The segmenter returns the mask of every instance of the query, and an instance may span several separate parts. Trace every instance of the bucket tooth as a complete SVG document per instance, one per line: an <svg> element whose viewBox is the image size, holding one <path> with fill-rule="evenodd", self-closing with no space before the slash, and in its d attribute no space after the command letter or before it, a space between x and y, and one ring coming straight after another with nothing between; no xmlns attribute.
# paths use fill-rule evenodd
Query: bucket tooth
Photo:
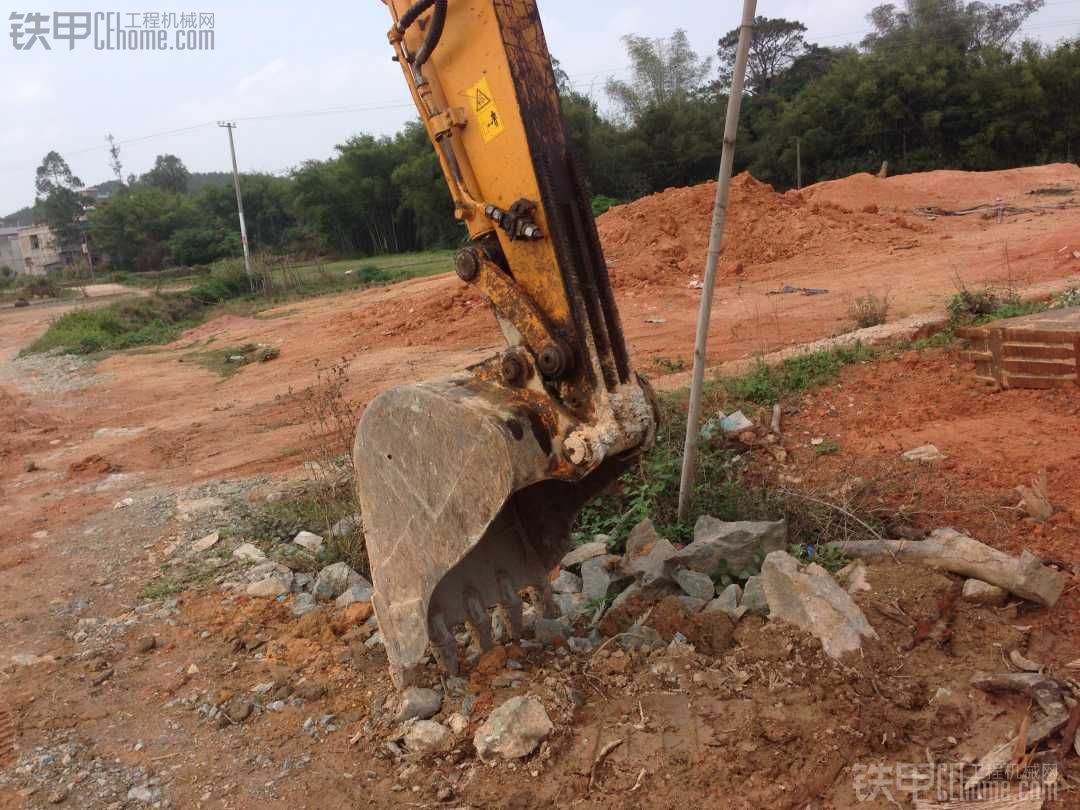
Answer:
<svg viewBox="0 0 1080 810"><path fill-rule="evenodd" d="M354 461L374 591L373 600L391 672L398 689L416 682L430 649L441 669L452 674L458 666L453 634L464 623L483 651L494 645L491 609L498 610L509 632L520 638L523 628L522 591L536 592L533 604L545 618L558 616L547 575L569 550L573 523L582 506L610 483L629 465L626 458L613 457L579 479L558 477L572 475L546 430L541 407L495 384L468 375L393 389L377 397L366 409L356 437Z"/></svg>
<svg viewBox="0 0 1080 810"><path fill-rule="evenodd" d="M523 637L523 602L511 582L509 576L501 572L497 577L498 588L500 599L496 609L500 611L505 625L509 632L510 640L517 641Z"/></svg>
<svg viewBox="0 0 1080 810"><path fill-rule="evenodd" d="M491 649L494 645L491 617L475 591L470 591L465 598L465 605L467 616L466 623L474 642L485 652Z"/></svg>
<svg viewBox="0 0 1080 810"><path fill-rule="evenodd" d="M459 672L458 652L456 639L449 629L441 612L434 612L429 623L431 646L432 653L440 669L450 677L456 677Z"/></svg>

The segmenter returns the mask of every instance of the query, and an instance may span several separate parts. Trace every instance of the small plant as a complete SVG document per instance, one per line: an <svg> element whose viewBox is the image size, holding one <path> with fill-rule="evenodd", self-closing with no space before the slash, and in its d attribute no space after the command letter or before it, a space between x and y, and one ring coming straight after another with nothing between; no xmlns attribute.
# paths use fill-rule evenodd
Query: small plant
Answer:
<svg viewBox="0 0 1080 810"><path fill-rule="evenodd" d="M1056 305L1063 308L1075 307L1080 306L1080 287L1070 287L1057 296Z"/></svg>
<svg viewBox="0 0 1080 810"><path fill-rule="evenodd" d="M686 370L686 362L682 357L669 358L665 356L656 356L652 362L656 367L668 373L678 373Z"/></svg>
<svg viewBox="0 0 1080 810"><path fill-rule="evenodd" d="M840 551L828 545L793 545L789 552L804 564L815 563L830 572L834 573L840 570L850 563L851 559L847 557Z"/></svg>
<svg viewBox="0 0 1080 810"><path fill-rule="evenodd" d="M826 438L819 444L814 447L814 451L817 456L823 456L832 455L840 452L840 445L831 439Z"/></svg>
<svg viewBox="0 0 1080 810"><path fill-rule="evenodd" d="M881 296L868 292L864 295L856 298L849 305L849 313L859 328L868 328L886 323L890 305L890 299L887 293Z"/></svg>

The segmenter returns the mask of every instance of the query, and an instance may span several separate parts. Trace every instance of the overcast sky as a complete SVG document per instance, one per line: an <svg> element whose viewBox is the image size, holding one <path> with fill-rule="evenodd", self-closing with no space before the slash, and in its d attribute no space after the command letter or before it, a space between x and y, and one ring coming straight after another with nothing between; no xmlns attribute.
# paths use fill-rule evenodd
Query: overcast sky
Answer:
<svg viewBox="0 0 1080 810"><path fill-rule="evenodd" d="M181 8L159 0L137 2L64 0L55 10L125 13L169 10L214 12L216 47L212 52L107 52L95 50L90 40L69 44L51 39L52 49L15 50L8 21L12 12L52 12L52 3L24 3L0 3L0 216L32 202L34 170L48 149L58 150L87 185L110 179L104 138L111 131L121 143L125 174L146 172L157 153L175 153L194 171L228 171L226 134L213 123L220 119L238 119L237 145L241 170L280 172L307 159L330 157L334 146L356 132L391 133L415 114L398 67L392 63L385 36L390 15L380 0L359 0L200 2ZM628 73L620 36L630 33L659 37L684 27L701 55L712 54L718 36L736 26L741 5L733 0L676 0L663 3L604 0L539 0L550 47L578 87L602 97L605 77ZM867 27L865 17L874 0L837 0L828 2L759 2L759 14L800 19L809 26L808 40L837 46L860 39ZM1027 34L1049 42L1080 33L1080 0L1053 0L1027 24Z"/></svg>

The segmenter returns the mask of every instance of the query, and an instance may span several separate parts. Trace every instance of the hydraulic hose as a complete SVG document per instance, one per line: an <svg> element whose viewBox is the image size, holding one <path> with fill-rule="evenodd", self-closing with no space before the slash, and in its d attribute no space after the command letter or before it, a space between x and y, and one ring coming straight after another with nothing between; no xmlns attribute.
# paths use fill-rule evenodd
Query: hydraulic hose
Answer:
<svg viewBox="0 0 1080 810"><path fill-rule="evenodd" d="M438 45L444 31L448 5L448 0L434 0L434 9L430 26L422 46L415 56L413 64L414 71L418 74L421 68L428 60Z"/></svg>
<svg viewBox="0 0 1080 810"><path fill-rule="evenodd" d="M436 0L418 0L414 5L409 8L399 19L396 25L398 33L403 34L415 21L422 14L436 2Z"/></svg>

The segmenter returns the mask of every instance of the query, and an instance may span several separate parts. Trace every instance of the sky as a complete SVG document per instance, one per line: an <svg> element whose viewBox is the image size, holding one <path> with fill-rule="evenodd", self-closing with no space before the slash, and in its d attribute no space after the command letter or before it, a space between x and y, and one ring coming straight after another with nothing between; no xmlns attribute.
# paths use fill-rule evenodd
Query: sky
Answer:
<svg viewBox="0 0 1080 810"><path fill-rule="evenodd" d="M184 8L159 0L65 0L61 5L0 2L0 216L33 202L34 171L47 151L57 149L88 186L111 178L105 136L111 132L120 143L124 174L147 172L157 154L176 153L192 171L229 171L227 134L215 124L221 119L235 120L240 171L284 172L306 160L331 157L335 146L357 133L391 134L416 114L386 39L390 16L381 0L322 0L305 3L272 0L227 3L199 0ZM742 3L711 0L670 0L664 3L605 0L538 0L550 48L578 88L602 99L605 78L629 75L622 35L666 36L679 27L685 29L700 55L713 54L718 36L737 26ZM51 51L38 44L17 50L11 36L11 14L78 12L118 12L124 25L134 19L127 14L164 11L213 13L214 51L100 51L88 39L71 43L50 38ZM859 41L868 28L865 17L876 0L836 0L827 3L793 0L758 3L758 14L802 20L809 28L808 41L833 46ZM1027 23L1025 34L1049 43L1080 33L1080 0L1052 0Z"/></svg>

